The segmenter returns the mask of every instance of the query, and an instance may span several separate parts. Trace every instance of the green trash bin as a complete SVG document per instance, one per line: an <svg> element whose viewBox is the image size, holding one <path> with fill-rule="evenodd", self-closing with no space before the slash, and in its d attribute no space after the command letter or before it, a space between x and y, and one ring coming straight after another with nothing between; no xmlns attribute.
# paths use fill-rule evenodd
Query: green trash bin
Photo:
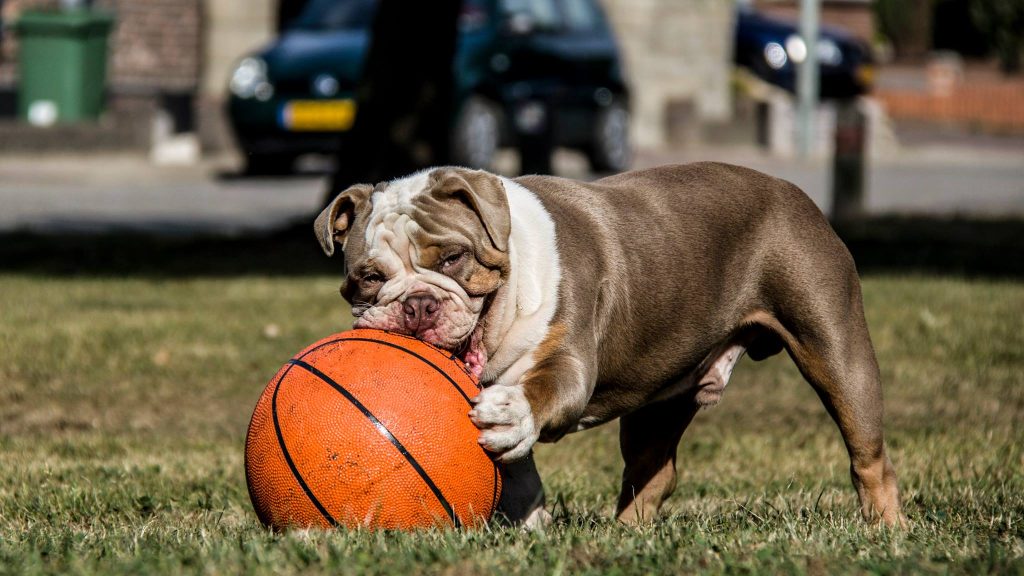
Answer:
<svg viewBox="0 0 1024 576"><path fill-rule="evenodd" d="M94 120L102 113L106 73L108 37L114 21L112 14L86 9L58 11L24 11L14 27L19 39L19 116L36 125Z"/></svg>

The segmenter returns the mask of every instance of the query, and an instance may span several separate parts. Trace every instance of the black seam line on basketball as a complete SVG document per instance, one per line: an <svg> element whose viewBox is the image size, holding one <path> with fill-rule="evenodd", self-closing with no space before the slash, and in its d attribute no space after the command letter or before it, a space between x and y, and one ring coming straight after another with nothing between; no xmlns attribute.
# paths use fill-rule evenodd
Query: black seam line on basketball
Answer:
<svg viewBox="0 0 1024 576"><path fill-rule="evenodd" d="M278 392L284 379L290 371L292 365L289 366L277 381L272 398L272 417L279 445L286 461L293 475L306 495L329 524L336 527L338 523L314 495L311 489L306 483L297 469L285 444L278 417L277 406L277 402Z"/></svg>
<svg viewBox="0 0 1024 576"><path fill-rule="evenodd" d="M498 466L496 462L492 462L494 467L494 481L492 493L492 502L491 511L495 510L498 502L498 480L500 472Z"/></svg>
<svg viewBox="0 0 1024 576"><path fill-rule="evenodd" d="M435 364L421 355L417 353L392 343L386 341L369 338L360 338L342 338L328 342L309 351L298 358L301 359L318 349L322 346L337 342L365 342L381 344L409 354L422 361L428 365L449 381L456 390L466 401L468 406L473 406L469 397L461 388L445 371Z"/></svg>
<svg viewBox="0 0 1024 576"><path fill-rule="evenodd" d="M461 528L461 523L451 504L447 501L439 489L419 463L408 450L378 418L349 391L312 365L298 359L292 359L288 363L301 367L331 386L349 400L399 452L414 469L435 496L453 522L456 528Z"/></svg>
<svg viewBox="0 0 1024 576"><path fill-rule="evenodd" d="M433 348L450 360L453 361L459 362L458 356L452 352L441 348L433 344L427 343L431 347ZM384 329L382 331L390 335L409 340L414 340L426 343L424 341L420 340L414 336ZM462 371L468 375L471 375L470 371L465 367L464 363L460 362L459 366Z"/></svg>

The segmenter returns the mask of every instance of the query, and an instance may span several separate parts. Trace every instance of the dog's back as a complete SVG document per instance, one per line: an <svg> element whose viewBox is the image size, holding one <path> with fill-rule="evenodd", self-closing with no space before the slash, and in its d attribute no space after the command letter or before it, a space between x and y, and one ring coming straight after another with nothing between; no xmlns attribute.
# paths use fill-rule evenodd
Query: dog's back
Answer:
<svg viewBox="0 0 1024 576"><path fill-rule="evenodd" d="M751 312L771 306L767 289L792 261L780 253L793 250L794 240L807 250L797 249L799 260L816 251L816 245L840 243L819 211L805 194L788 182L749 169L718 163L702 163L666 166L620 174L589 183L539 176L522 177L516 180L537 194L555 217L561 257L586 264L565 269L559 305L577 310L570 317L591 316L594 322L584 332L598 337L601 366L597 393L604 386L617 389L629 382L631 388L648 389L696 369L714 348ZM587 307L595 308L592 316L578 313Z"/></svg>

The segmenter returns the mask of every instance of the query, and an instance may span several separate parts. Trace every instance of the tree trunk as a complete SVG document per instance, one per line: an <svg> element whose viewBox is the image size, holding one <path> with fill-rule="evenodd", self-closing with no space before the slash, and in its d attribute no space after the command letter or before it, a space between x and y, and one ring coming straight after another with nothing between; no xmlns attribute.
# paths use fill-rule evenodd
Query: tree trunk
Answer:
<svg viewBox="0 0 1024 576"><path fill-rule="evenodd" d="M453 66L457 35L457 20L462 0L379 0L372 32L372 38L357 96L357 113L352 132L346 136L337 156L337 166L329 192L330 197L354 183L373 183L398 177L429 166L448 163L450 151L450 132L454 110L454 85Z"/></svg>

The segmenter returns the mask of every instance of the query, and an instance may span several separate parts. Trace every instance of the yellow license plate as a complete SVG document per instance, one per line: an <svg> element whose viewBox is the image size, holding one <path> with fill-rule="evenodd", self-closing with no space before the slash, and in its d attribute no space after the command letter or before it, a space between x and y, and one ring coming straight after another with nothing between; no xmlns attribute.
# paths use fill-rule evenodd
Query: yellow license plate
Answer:
<svg viewBox="0 0 1024 576"><path fill-rule="evenodd" d="M354 100L331 100L291 101L283 106L281 119L283 128L294 131L345 131L350 129L354 122L356 106Z"/></svg>

